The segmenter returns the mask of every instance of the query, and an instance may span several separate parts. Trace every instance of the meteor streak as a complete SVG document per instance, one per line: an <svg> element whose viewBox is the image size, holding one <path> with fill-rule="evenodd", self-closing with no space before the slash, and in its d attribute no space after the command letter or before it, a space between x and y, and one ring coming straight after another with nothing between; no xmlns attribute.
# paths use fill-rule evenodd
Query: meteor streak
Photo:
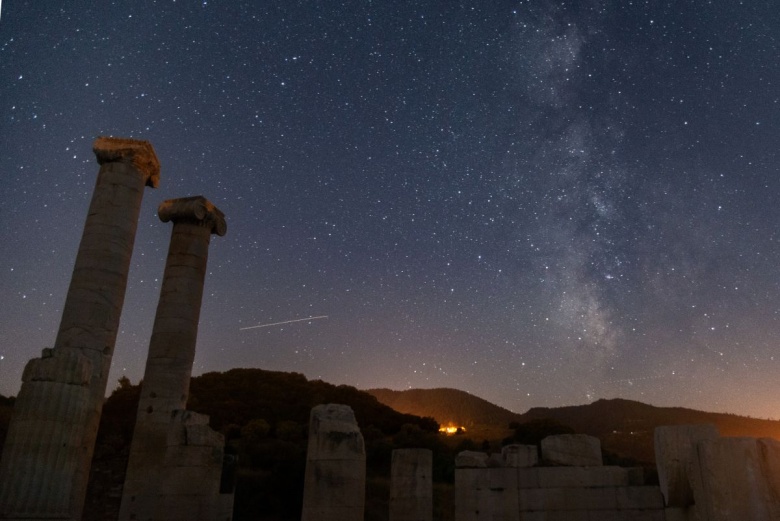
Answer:
<svg viewBox="0 0 780 521"><path fill-rule="evenodd" d="M303 321L311 320L324 319L328 318L327 314L322 316L314 316L303 318L284 321L259 325L240 328L238 330L244 330L260 328L268 327L285 324Z"/></svg>

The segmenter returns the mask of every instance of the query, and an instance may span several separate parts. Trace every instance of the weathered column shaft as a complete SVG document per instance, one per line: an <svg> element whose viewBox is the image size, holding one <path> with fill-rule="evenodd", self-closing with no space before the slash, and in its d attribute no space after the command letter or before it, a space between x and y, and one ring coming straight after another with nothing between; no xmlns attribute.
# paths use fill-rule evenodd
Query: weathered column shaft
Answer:
<svg viewBox="0 0 780 521"><path fill-rule="evenodd" d="M213 233L224 235L226 227L223 213L206 199L199 196L165 201L159 206L158 214L164 222L170 220L174 223L148 355L120 510L120 519L149 519L157 503L167 447L167 439L174 411L185 410L195 351L210 237Z"/></svg>
<svg viewBox="0 0 780 521"><path fill-rule="evenodd" d="M362 521L364 517L366 461L364 441L359 429L352 409L347 405L330 404L315 406L311 412L305 476L302 515L302 521Z"/></svg>
<svg viewBox="0 0 780 521"><path fill-rule="evenodd" d="M0 463L0 519L12 519L20 517L80 519L86 492L90 466L121 312L144 187L156 187L159 179L159 164L151 145L144 141L100 137L93 146L100 168L77 256L54 349L44 351L43 356L28 363Z"/></svg>
<svg viewBox="0 0 780 521"><path fill-rule="evenodd" d="M397 449L392 451L390 500L389 505L389 521L431 521L433 516L432 471L432 451L428 449Z"/></svg>

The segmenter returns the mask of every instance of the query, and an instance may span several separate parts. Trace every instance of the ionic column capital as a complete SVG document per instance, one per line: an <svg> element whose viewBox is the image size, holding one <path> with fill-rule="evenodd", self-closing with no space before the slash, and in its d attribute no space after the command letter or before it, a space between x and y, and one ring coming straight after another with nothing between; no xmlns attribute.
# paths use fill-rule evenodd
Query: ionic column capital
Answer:
<svg viewBox="0 0 780 521"><path fill-rule="evenodd" d="M203 226L210 228L212 234L224 236L227 228L224 213L218 209L215 205L202 196L189 197L167 200L161 203L158 208L158 215L162 222L172 221L175 223L179 221L187 221L194 222Z"/></svg>
<svg viewBox="0 0 780 521"><path fill-rule="evenodd" d="M146 176L145 185L155 188L159 185L160 165L152 145L148 141L120 138L100 136L93 142L93 150L100 165L111 162L131 162L139 172Z"/></svg>

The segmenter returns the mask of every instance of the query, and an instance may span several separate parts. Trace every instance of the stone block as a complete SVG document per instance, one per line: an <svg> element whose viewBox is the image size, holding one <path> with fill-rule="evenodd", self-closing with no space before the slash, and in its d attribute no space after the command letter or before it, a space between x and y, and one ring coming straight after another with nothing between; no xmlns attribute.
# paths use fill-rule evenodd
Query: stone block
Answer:
<svg viewBox="0 0 780 521"><path fill-rule="evenodd" d="M665 521L700 521L696 515L696 509L695 505L690 507L669 507L664 509Z"/></svg>
<svg viewBox="0 0 780 521"><path fill-rule="evenodd" d="M488 455L482 452L470 451L462 451L455 457L455 464L456 468L486 468L488 465Z"/></svg>
<svg viewBox="0 0 780 521"><path fill-rule="evenodd" d="M365 460L365 450L364 443L353 412L349 406L337 404L329 404L315 406L311 411L309 443L307 458L312 459L348 459Z"/></svg>
<svg viewBox="0 0 780 521"><path fill-rule="evenodd" d="M490 482L489 474L490 470L486 468L455 468L455 521L476 521L487 519L491 511L490 498L485 492L488 490Z"/></svg>
<svg viewBox="0 0 780 521"><path fill-rule="evenodd" d="M588 521L665 521L665 515L664 510L615 510L603 511L593 510L588 512Z"/></svg>
<svg viewBox="0 0 780 521"><path fill-rule="evenodd" d="M598 438L582 434L565 434L545 437L541 442L542 460L548 464L570 466L602 466L601 444Z"/></svg>
<svg viewBox="0 0 780 521"><path fill-rule="evenodd" d="M26 365L23 372L22 381L44 381L55 382L70 385L85 386L89 384L93 369L91 360L79 351L70 349L64 350L43 349L42 358L31 359Z"/></svg>
<svg viewBox="0 0 780 521"><path fill-rule="evenodd" d="M523 512L521 516L521 521L664 521L664 511L629 511L607 510L592 510L590 511L580 510L578 511L558 511L536 512Z"/></svg>
<svg viewBox="0 0 780 521"><path fill-rule="evenodd" d="M488 469L488 485L486 493L487 497L487 502L490 506L491 521L519 521L520 508L519 501L518 472L516 468L510 468L505 467L499 468Z"/></svg>
<svg viewBox="0 0 780 521"><path fill-rule="evenodd" d="M504 467L504 460L501 453L491 453L488 458L487 465L490 468L499 468Z"/></svg>
<svg viewBox="0 0 780 521"><path fill-rule="evenodd" d="M220 462L223 457L223 446L195 446L183 445L181 446L173 446L167 447L165 454L165 460L166 466L176 467L179 466L189 466L206 462Z"/></svg>
<svg viewBox="0 0 780 521"><path fill-rule="evenodd" d="M699 515L708 521L746 520L757 521L780 520L780 492L777 481L780 474L780 442L769 439L741 438L719 438L699 441L697 445L693 484L695 502Z"/></svg>
<svg viewBox="0 0 780 521"><path fill-rule="evenodd" d="M518 489L527 488L540 488L539 472L542 468L517 468L518 484Z"/></svg>
<svg viewBox="0 0 780 521"><path fill-rule="evenodd" d="M517 480L517 469L501 467L502 468L458 468L455 472L455 520L460 521L520 521Z"/></svg>
<svg viewBox="0 0 780 521"><path fill-rule="evenodd" d="M365 446L353 412L349 406L336 404L328 404L315 406L311 411L303 499L302 521L338 520L343 521L362 521L364 512L365 496Z"/></svg>
<svg viewBox="0 0 780 521"><path fill-rule="evenodd" d="M615 489L611 488L551 488L543 489L519 489L519 504L521 511L556 511L597 510L617 510L617 502Z"/></svg>
<svg viewBox="0 0 780 521"><path fill-rule="evenodd" d="M538 486L542 488L577 487L624 487L630 485L628 469L612 466L602 467L538 467Z"/></svg>
<svg viewBox="0 0 780 521"><path fill-rule="evenodd" d="M389 506L389 521L431 521L433 508L432 477L432 451L427 449L397 449L392 452L391 473L391 482Z"/></svg>
<svg viewBox="0 0 780 521"><path fill-rule="evenodd" d="M643 467L633 467L626 469L628 476L630 486L641 486L645 485L645 473Z"/></svg>
<svg viewBox="0 0 780 521"><path fill-rule="evenodd" d="M502 449L502 455L504 462L504 466L517 468L532 467L538 464L538 448L534 445L526 445L514 444L505 446Z"/></svg>
<svg viewBox="0 0 780 521"><path fill-rule="evenodd" d="M521 512L520 521L592 521L587 511L543 511L539 512Z"/></svg>
<svg viewBox="0 0 780 521"><path fill-rule="evenodd" d="M617 507L620 510L639 510L652 509L663 510L664 506L663 498L660 491L659 487L653 486L642 486L640 487L619 487L615 488Z"/></svg>
<svg viewBox="0 0 780 521"><path fill-rule="evenodd" d="M705 424L701 425L680 425L656 427L654 434L654 447L660 487L665 500L666 506L685 507L693 504L694 500L691 482L691 475L695 454L695 447L700 440L715 439L719 437L718 431L714 425Z"/></svg>
<svg viewBox="0 0 780 521"><path fill-rule="evenodd" d="M186 438L185 442L187 446L204 447L224 447L224 436L210 428L208 425L192 425L186 427Z"/></svg>
<svg viewBox="0 0 780 521"><path fill-rule="evenodd" d="M164 470L164 478L161 482L158 490L160 497L165 496L184 495L201 497L205 499L218 496L221 472L221 466L189 466L167 467Z"/></svg>
<svg viewBox="0 0 780 521"><path fill-rule="evenodd" d="M312 463L312 472L307 472L304 484L305 505L314 506L319 509L327 509L347 507L352 508L360 507L360 519L362 519L362 513L365 491L365 473L355 468L354 462L349 460L320 460ZM307 470L310 468L307 461Z"/></svg>

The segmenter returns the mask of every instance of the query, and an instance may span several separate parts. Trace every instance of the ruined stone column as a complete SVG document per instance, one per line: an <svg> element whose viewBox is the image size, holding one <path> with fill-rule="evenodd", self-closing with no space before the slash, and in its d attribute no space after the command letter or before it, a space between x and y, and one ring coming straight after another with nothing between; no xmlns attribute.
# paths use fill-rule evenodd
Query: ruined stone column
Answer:
<svg viewBox="0 0 780 521"><path fill-rule="evenodd" d="M433 514L432 475L432 451L428 449L397 449L392 451L389 514L389 521L431 521Z"/></svg>
<svg viewBox="0 0 780 521"><path fill-rule="evenodd" d="M198 196L164 201L157 211L162 222L173 221L173 228L148 355L120 510L120 520L148 520L155 510L166 459L167 439L174 411L183 411L186 407L195 350L210 238L212 234L225 235L226 225L223 213L204 197ZM219 487L218 471L216 486Z"/></svg>
<svg viewBox="0 0 780 521"><path fill-rule="evenodd" d="M364 515L365 493L365 446L352 409L347 405L330 404L315 406L311 412L303 500L302 521L362 521Z"/></svg>
<svg viewBox="0 0 780 521"><path fill-rule="evenodd" d="M22 387L17 398L0 465L0 519L80 519L86 492L90 466L118 328L144 187L156 187L159 179L159 162L149 142L99 136L93 146L100 169L83 232L54 348L44 350L41 358L31 360L24 370Z"/></svg>

